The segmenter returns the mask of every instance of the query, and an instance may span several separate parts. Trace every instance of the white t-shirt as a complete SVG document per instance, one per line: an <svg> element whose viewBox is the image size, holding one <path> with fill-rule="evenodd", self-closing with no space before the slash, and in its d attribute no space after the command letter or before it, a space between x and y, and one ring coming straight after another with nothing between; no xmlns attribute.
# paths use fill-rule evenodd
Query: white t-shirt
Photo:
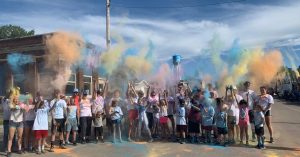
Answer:
<svg viewBox="0 0 300 157"><path fill-rule="evenodd" d="M160 117L163 117L168 116L168 110L167 106L161 106L160 109Z"/></svg>
<svg viewBox="0 0 300 157"><path fill-rule="evenodd" d="M10 116L10 120L14 122L23 122L23 116L25 105L23 104L19 104L18 107L18 109L12 109L11 112Z"/></svg>
<svg viewBox="0 0 300 157"><path fill-rule="evenodd" d="M270 103L271 105L274 104L274 101L272 96L268 94L267 94L263 96L259 96L258 99L258 105L260 105L263 109L264 111L268 106ZM271 110L271 109L272 108L268 109Z"/></svg>
<svg viewBox="0 0 300 157"><path fill-rule="evenodd" d="M180 107L179 105L177 109L177 113L176 124L179 125L186 125L186 121L185 116L186 112L185 114L185 107Z"/></svg>
<svg viewBox="0 0 300 157"><path fill-rule="evenodd" d="M64 119L64 109L68 108L67 107L66 101L62 99L59 99L57 102L55 107L53 111L53 118L56 119ZM55 104L56 100L57 99L52 100L50 103L50 107L51 107Z"/></svg>
<svg viewBox="0 0 300 157"><path fill-rule="evenodd" d="M247 90L249 91L244 91L242 94L242 98L246 101L250 100L249 101L248 103L249 105L249 110L253 110L254 103L257 97L257 96L253 90Z"/></svg>
<svg viewBox="0 0 300 157"><path fill-rule="evenodd" d="M112 113L111 120L115 120L120 119L123 114L122 109L118 106L114 107L111 107L110 111L111 115ZM117 113L114 113L115 112ZM113 113L115 114L112 114Z"/></svg>
<svg viewBox="0 0 300 157"><path fill-rule="evenodd" d="M238 104L242 99L243 101L243 97L240 95L236 94L237 103L235 100L235 103L237 107L235 112L236 120L236 124L240 123L239 122L239 115L240 111L238 105Z"/></svg>
<svg viewBox="0 0 300 157"><path fill-rule="evenodd" d="M93 99L92 109L92 113L95 114L99 111L103 111L104 107L104 98L102 96L98 96L94 101Z"/></svg>
<svg viewBox="0 0 300 157"><path fill-rule="evenodd" d="M138 98L132 98L133 102L133 104L130 104L132 103L128 100L126 100L127 104L127 109L128 111L131 110L137 109L137 106Z"/></svg>
<svg viewBox="0 0 300 157"><path fill-rule="evenodd" d="M146 110L146 112L148 112L152 113L153 111L153 104L154 106L157 102L158 103L159 100L157 99L159 99L158 96L152 97L150 96L148 99L149 106L148 107Z"/></svg>
<svg viewBox="0 0 300 157"><path fill-rule="evenodd" d="M44 108L37 109L36 114L35 121L34 119L34 124L32 129L35 130L48 130L48 113L50 109L48 105L49 104L45 104Z"/></svg>
<svg viewBox="0 0 300 157"><path fill-rule="evenodd" d="M83 98L80 102L80 117L92 117L92 111L91 109L92 105L89 99L85 99L84 101Z"/></svg>

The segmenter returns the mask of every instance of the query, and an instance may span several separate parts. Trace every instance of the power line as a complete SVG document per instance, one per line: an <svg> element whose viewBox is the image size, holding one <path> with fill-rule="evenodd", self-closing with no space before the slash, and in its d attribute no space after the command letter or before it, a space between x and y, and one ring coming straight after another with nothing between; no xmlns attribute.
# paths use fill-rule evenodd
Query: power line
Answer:
<svg viewBox="0 0 300 157"><path fill-rule="evenodd" d="M197 7L210 6L226 4L235 3L245 1L247 0L230 0L232 1L220 2L212 3L202 4L186 5L181 4L181 6L131 6L121 5L116 3L112 3L112 7L121 8L149 8L149 9L151 8L166 9L171 8L169 9L176 8L193 8Z"/></svg>

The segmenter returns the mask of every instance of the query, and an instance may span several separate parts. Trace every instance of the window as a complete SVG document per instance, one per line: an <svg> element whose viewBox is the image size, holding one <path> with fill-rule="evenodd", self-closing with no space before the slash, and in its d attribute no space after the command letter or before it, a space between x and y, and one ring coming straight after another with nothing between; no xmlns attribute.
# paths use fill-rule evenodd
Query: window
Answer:
<svg viewBox="0 0 300 157"><path fill-rule="evenodd" d="M76 87L76 75L75 74L71 74L69 81L68 81L65 89L65 93L67 96L71 96L73 93L73 91Z"/></svg>
<svg viewBox="0 0 300 157"><path fill-rule="evenodd" d="M84 91L85 89L88 93L88 95L91 95L92 87L92 76L90 76L84 75L83 77L84 87Z"/></svg>

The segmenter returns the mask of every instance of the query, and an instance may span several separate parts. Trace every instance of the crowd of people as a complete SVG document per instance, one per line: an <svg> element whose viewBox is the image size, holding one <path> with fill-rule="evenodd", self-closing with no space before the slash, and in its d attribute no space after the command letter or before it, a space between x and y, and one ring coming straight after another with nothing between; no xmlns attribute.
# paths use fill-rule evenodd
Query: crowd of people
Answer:
<svg viewBox="0 0 300 157"><path fill-rule="evenodd" d="M19 94L11 90L6 97L2 99L2 104L4 116L4 134L3 138L4 148L7 152L7 156L11 156L13 142L17 144L17 153L21 154L33 151L39 154L46 153L45 147L49 147L48 151L53 152L56 144L61 149L65 149L67 145L72 145L103 142L107 141L115 143L120 142L122 143L125 138L127 142L144 141L150 142L157 141L163 141L176 142L183 144L187 142L192 143L200 143L227 146L238 143L244 145L249 145L249 134L252 133L252 141L257 140L257 148L264 149L265 145L264 127L266 125L269 131L271 144L274 141L271 123L271 108L274 103L273 97L267 93L266 87L260 87L260 94L256 93L250 89L251 82L247 81L244 84L243 90L239 91L236 86L228 86L224 97L220 97L216 90L209 83L206 88L200 87L196 87L192 89L181 81L176 87L176 92L172 95L170 90L157 90L148 85L147 91L136 90L133 83L128 82L128 86L125 99L121 98L122 94L118 89L108 95L108 81L103 88L94 92L92 98L88 97L88 93L85 91L81 93L78 89L74 89L74 94L70 97L64 96L59 90L55 90L53 99L49 101L43 99L39 92L35 98L22 103L19 99ZM60 140L55 140L57 136Z"/></svg>

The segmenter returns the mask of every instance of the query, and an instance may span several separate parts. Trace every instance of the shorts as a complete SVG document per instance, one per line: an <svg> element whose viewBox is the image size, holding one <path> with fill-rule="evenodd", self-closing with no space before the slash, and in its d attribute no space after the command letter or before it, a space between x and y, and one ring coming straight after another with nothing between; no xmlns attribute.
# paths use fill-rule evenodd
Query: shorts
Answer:
<svg viewBox="0 0 300 157"><path fill-rule="evenodd" d="M47 138L48 136L48 130L34 130L34 134L36 139Z"/></svg>
<svg viewBox="0 0 300 157"><path fill-rule="evenodd" d="M52 119L51 132L54 133L54 131L60 132L58 133L64 132L65 128L65 119L55 119L56 125L55 127Z"/></svg>
<svg viewBox="0 0 300 157"><path fill-rule="evenodd" d="M166 116L164 117L160 117L159 120L160 124L164 124L168 123L168 117Z"/></svg>
<svg viewBox="0 0 300 157"><path fill-rule="evenodd" d="M130 109L128 114L129 120L133 121L131 120L136 120L138 117L138 111L134 109L131 109L131 111Z"/></svg>
<svg viewBox="0 0 300 157"><path fill-rule="evenodd" d="M236 125L236 117L234 116L228 116L228 125Z"/></svg>
<svg viewBox="0 0 300 157"><path fill-rule="evenodd" d="M14 122L10 120L9 123L9 127L12 128L24 128L24 126L23 122Z"/></svg>
<svg viewBox="0 0 300 157"><path fill-rule="evenodd" d="M212 126L203 126L202 124L202 129L206 131L212 131Z"/></svg>
<svg viewBox="0 0 300 157"><path fill-rule="evenodd" d="M239 124L237 124L241 127L245 127L249 125L249 122L246 120L244 120L240 119L239 122Z"/></svg>
<svg viewBox="0 0 300 157"><path fill-rule="evenodd" d="M188 121L188 131L191 133L200 133L200 124L201 123L197 122Z"/></svg>
<svg viewBox="0 0 300 157"><path fill-rule="evenodd" d="M32 129L34 124L34 120L32 121L25 121L24 124L24 128L28 128Z"/></svg>
<svg viewBox="0 0 300 157"><path fill-rule="evenodd" d="M66 131L69 132L72 130L73 131L77 131L78 129L78 127L77 118L69 118L67 123L66 126Z"/></svg>
<svg viewBox="0 0 300 157"><path fill-rule="evenodd" d="M265 113L265 117L272 116L271 114L271 110L269 110Z"/></svg>
<svg viewBox="0 0 300 157"><path fill-rule="evenodd" d="M171 115L166 116L170 119L175 118L173 117L175 116Z"/></svg>
<svg viewBox="0 0 300 157"><path fill-rule="evenodd" d="M185 125L176 125L176 128L177 132L186 132L187 130L187 126Z"/></svg>
<svg viewBox="0 0 300 157"><path fill-rule="evenodd" d="M223 135L228 134L228 128L227 127L223 128L222 127L218 127L217 130L218 130L218 134Z"/></svg>
<svg viewBox="0 0 300 157"><path fill-rule="evenodd" d="M263 136L264 134L264 127L256 127L255 125L255 132L257 136Z"/></svg>
<svg viewBox="0 0 300 157"><path fill-rule="evenodd" d="M121 119L117 119L115 120L111 120L112 124L121 124Z"/></svg>
<svg viewBox="0 0 300 157"><path fill-rule="evenodd" d="M249 119L250 123L254 123L254 111L253 110L249 110L248 112L249 116Z"/></svg>

